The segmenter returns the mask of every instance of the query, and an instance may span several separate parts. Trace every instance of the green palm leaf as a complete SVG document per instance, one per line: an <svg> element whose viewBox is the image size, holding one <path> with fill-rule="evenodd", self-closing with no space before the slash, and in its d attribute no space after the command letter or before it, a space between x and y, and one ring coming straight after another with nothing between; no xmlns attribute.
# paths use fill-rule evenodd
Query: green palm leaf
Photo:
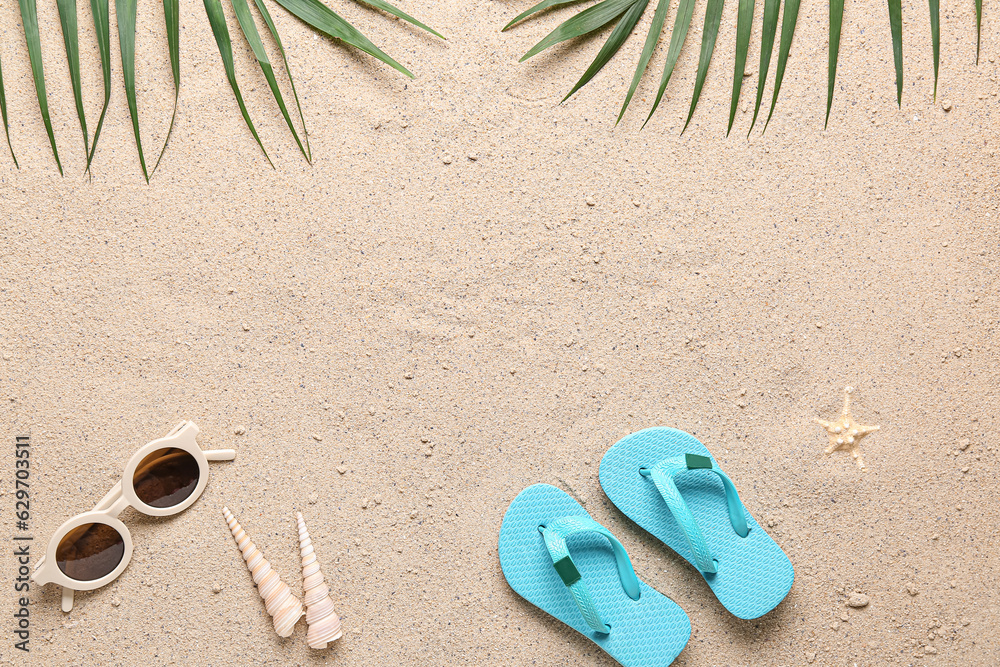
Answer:
<svg viewBox="0 0 1000 667"><path fill-rule="evenodd" d="M164 13L168 38L168 46L175 92L175 96L171 120L165 140L159 156L153 170L154 174L158 167L169 142L174 126L179 99L180 79L179 40L179 0L163 0Z"/></svg>
<svg viewBox="0 0 1000 667"><path fill-rule="evenodd" d="M135 39L136 17L136 0L116 0L116 11L125 90L133 127L133 131L143 175L148 184L149 176L141 143L137 106L135 72Z"/></svg>
<svg viewBox="0 0 1000 667"><path fill-rule="evenodd" d="M888 0L888 8L893 47L894 63L896 77L897 99L897 103L901 108L901 100L903 84L902 53L902 19L901 0Z"/></svg>
<svg viewBox="0 0 1000 667"><path fill-rule="evenodd" d="M939 64L940 54L940 17L939 0L929 0L930 20L932 35L933 64L934 66L934 99L936 102L936 96L938 81Z"/></svg>
<svg viewBox="0 0 1000 667"><path fill-rule="evenodd" d="M782 28L779 49L779 55L776 70L775 83L770 108L763 132L765 132L773 114L780 90L797 21L801 0L785 0L782 21Z"/></svg>
<svg viewBox="0 0 1000 667"><path fill-rule="evenodd" d="M109 0L91 0L91 5L102 66L104 93L104 100L102 110L87 160L87 167L85 171L89 172L103 125L110 100L111 88L111 69L109 11Z"/></svg>
<svg viewBox="0 0 1000 667"><path fill-rule="evenodd" d="M446 39L443 35L387 2L383 0L354 0L355 2L369 6L397 17L442 39Z"/></svg>
<svg viewBox="0 0 1000 667"><path fill-rule="evenodd" d="M563 99L563 102L593 78L614 55L625 42L641 16L649 0L636 0L632 6L624 13L595 59L580 79Z"/></svg>
<svg viewBox="0 0 1000 667"><path fill-rule="evenodd" d="M763 24L757 92L754 113L748 135L749 135L755 125L761 104L773 49L773 45L777 27L777 22L780 5L779 0L765 0L763 16Z"/></svg>
<svg viewBox="0 0 1000 667"><path fill-rule="evenodd" d="M0 62L0 115L2 118L9 150L15 165L19 170L19 165L12 147L9 132L7 105L3 80L2 67L2 62Z"/></svg>
<svg viewBox="0 0 1000 667"><path fill-rule="evenodd" d="M294 127L275 77L271 63L261 40L246 0L232 0L232 4L243 33L255 56L286 122L304 157L308 160L309 156Z"/></svg>
<svg viewBox="0 0 1000 667"><path fill-rule="evenodd" d="M383 52L354 27L318 0L275 0L283 7L298 18L315 29L355 47L389 65L412 79L414 74Z"/></svg>
<svg viewBox="0 0 1000 667"><path fill-rule="evenodd" d="M727 132L727 137L731 131L740 96L745 70L753 19L754 5L754 0L739 0L737 28L737 37L733 89L731 99L731 106Z"/></svg>
<svg viewBox="0 0 1000 667"><path fill-rule="evenodd" d="M271 14L262 0L255 0L255 3L270 31L282 58L285 70L288 76L290 85L296 104L302 126L302 131L307 153L307 162L312 163L312 158L311 149L309 142L308 132L305 125L304 116L291 73L286 54L283 44L272 18Z"/></svg>
<svg viewBox="0 0 1000 667"><path fill-rule="evenodd" d="M688 32L694 9L694 0L680 0L673 28L667 55L657 95L647 118L643 126L648 122L657 108L665 92Z"/></svg>
<svg viewBox="0 0 1000 667"><path fill-rule="evenodd" d="M509 22L501 31L505 31L509 29L519 22L534 14L545 10L554 7L577 3L583 0L543 0L541 2L522 13Z"/></svg>
<svg viewBox="0 0 1000 667"><path fill-rule="evenodd" d="M85 155L89 155L89 134L87 128L83 104L80 68L78 26L77 5L76 0L57 0L57 4L64 40L77 114L81 126L85 148Z"/></svg>
<svg viewBox="0 0 1000 667"><path fill-rule="evenodd" d="M250 118L237 82L233 57L231 41L223 9L220 0L204 0L204 4L220 53L229 82L238 102L244 120L272 168L273 164L266 152L255 128Z"/></svg>
<svg viewBox="0 0 1000 667"><path fill-rule="evenodd" d="M687 129L692 118L704 84L712 57L719 30L724 0L708 0L704 26L702 43L694 92L688 116L681 134Z"/></svg>
<svg viewBox="0 0 1000 667"><path fill-rule="evenodd" d="M639 82L647 67L652 54L659 39L665 20L670 0L659 0L649 31L626 98L616 121L616 125L620 122L637 88Z"/></svg>
<svg viewBox="0 0 1000 667"><path fill-rule="evenodd" d="M828 93L826 119L824 129L828 124L834 90L844 9L844 0L830 0L829 4L830 18L829 47L828 84Z"/></svg>
<svg viewBox="0 0 1000 667"><path fill-rule="evenodd" d="M53 130L49 113L45 83L37 15L37 6L35 0L19 0L20 9L26 40L35 88L41 114L59 172L63 174L62 166L58 154Z"/></svg>
<svg viewBox="0 0 1000 667"><path fill-rule="evenodd" d="M581 36L602 28L622 15L634 4L636 0L603 0L603 1L579 13L561 24L542 40L528 51L520 60L525 61L538 53L558 43Z"/></svg>

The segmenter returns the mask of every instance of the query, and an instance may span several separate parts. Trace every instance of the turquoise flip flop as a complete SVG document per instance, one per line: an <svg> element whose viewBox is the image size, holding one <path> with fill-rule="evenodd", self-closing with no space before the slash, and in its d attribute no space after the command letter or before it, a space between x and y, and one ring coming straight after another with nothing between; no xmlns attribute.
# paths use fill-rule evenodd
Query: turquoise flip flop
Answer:
<svg viewBox="0 0 1000 667"><path fill-rule="evenodd" d="M734 615L743 619L754 619L766 614L784 599L792 586L794 575L792 564L784 552L745 509L733 484L703 444L690 434L673 428L656 427L643 430L622 438L606 452L600 464L599 477L605 493L623 513L675 551L698 569L721 603Z"/></svg>
<svg viewBox="0 0 1000 667"><path fill-rule="evenodd" d="M566 493L550 484L536 484L522 490L510 505L503 519L499 537L499 559L504 576L513 590L528 601L584 635L625 667L664 667L672 662L687 644L691 631L689 619L678 605L637 578L625 549L609 531L593 520L584 508Z"/></svg>

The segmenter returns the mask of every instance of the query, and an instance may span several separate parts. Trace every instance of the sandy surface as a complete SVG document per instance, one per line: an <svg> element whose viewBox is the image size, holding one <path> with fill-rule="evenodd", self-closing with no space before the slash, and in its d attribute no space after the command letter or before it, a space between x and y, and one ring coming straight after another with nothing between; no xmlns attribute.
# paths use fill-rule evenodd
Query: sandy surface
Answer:
<svg viewBox="0 0 1000 667"><path fill-rule="evenodd" d="M593 40L519 65L516 59L567 14L550 15L502 35L497 30L529 2L400 2L451 38L446 44L348 3L331 3L418 75L414 81L319 38L276 7L317 156L312 168L300 156L243 44L236 59L248 104L278 170L270 169L239 117L200 2L183 3L181 105L171 145L150 187L140 176L116 60L113 103L88 181L53 2L40 8L53 117L67 176L58 177L39 118L14 2L0 8L0 44L20 172L1 154L0 429L10 454L15 434L30 431L34 444L31 529L37 551L65 518L93 507L137 448L187 418L200 426L202 447L235 447L236 461L214 464L205 495L189 511L165 521L124 513L137 548L130 566L112 586L77 596L77 609L63 616L56 587L32 590L33 664L611 665L593 645L514 595L501 576L495 543L504 508L524 485L546 481L571 491L626 544L640 577L680 603L695 630L677 665L994 665L1000 652L998 456L998 69L1000 22L987 2L982 62L975 67L973 2L945 3L940 93L934 103L926 5L904 2L907 79L902 112L896 109L885 4L848 2L839 79L829 130L825 131L826 9L806 0L778 110L767 135L744 140L751 115L741 110L732 138L724 139L737 3L727 3L719 49L693 126L679 137L694 79L696 41L687 45L663 107L640 133L665 52L661 47L623 125L613 128L642 38L569 103L556 106L599 47ZM597 480L602 453L621 436L657 423L689 430L706 443L734 480L747 507L789 554L796 568L795 586L779 609L752 623L730 617L693 569L611 507ZM304 622L290 640L277 639L221 515L227 503L294 591L301 591L293 511L303 511L343 620L346 635L327 653L306 648ZM140 110L147 155L156 155L166 130L172 96L159 3L139 2ZM812 419L837 416L845 384L854 385L854 416L882 428L862 441L866 473L844 451L825 456L826 434ZM95 125L102 93L88 10L83 2L85 93L90 122ZM0 525L13 535L12 456L7 456ZM14 610L13 561L0 558L4 617ZM0 662L23 664L5 630ZM867 609L844 606L854 590L869 596Z"/></svg>

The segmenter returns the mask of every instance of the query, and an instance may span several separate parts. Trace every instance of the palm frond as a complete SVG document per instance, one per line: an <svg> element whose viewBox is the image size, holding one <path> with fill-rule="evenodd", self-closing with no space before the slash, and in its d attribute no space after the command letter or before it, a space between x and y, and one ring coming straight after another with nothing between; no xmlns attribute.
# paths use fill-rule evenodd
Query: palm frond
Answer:
<svg viewBox="0 0 1000 667"><path fill-rule="evenodd" d="M140 130L136 84L136 42L137 0L115 0L123 80L135 143L143 176L148 183L164 157L177 121L180 91L180 0L162 0L166 28L167 44L174 90L173 108L163 145L151 170L147 168ZM78 0L56 0L77 116L81 127L86 158L85 174L91 169L111 100L111 53L110 0L90 0L103 77L104 100L92 142L88 131L83 95L79 33ZM243 36L259 64L282 116L300 150L311 164L312 155L301 102L290 70L287 53L273 18L263 0L254 2L276 45L285 69L301 127L297 129L277 81L276 75L251 12L248 0L231 0ZM319 0L274 0L293 15L314 29L369 54L411 78L411 72L376 46L358 30ZM39 108L58 169L63 174L48 103L37 14L36 0L18 0ZM273 166L251 119L236 78L233 48L221 0L204 0L206 13L219 49L226 75L247 125L268 161ZM351 0L371 9L388 14L442 39L442 34L385 0ZM19 165L12 146L3 73L0 67L0 108L6 140L15 166Z"/></svg>
<svg viewBox="0 0 1000 667"><path fill-rule="evenodd" d="M50 116L44 76L40 38L37 15L37 6L35 0L19 0L22 23L24 29L34 83L40 110L53 154L60 174L64 174L59 157Z"/></svg>
<svg viewBox="0 0 1000 667"><path fill-rule="evenodd" d="M565 20L522 56L523 61L557 44L600 30L613 23L615 27L594 61L564 99L570 97L591 79L619 50L649 4L649 0L600 0ZM801 0L785 0L782 12L782 0L764 0L759 71L754 111L747 134L751 133L759 116L781 15L781 32L773 92L764 131L772 118L781 87L799 14ZM754 21L755 0L739 0L736 25L736 39L732 86L726 135L732 131L742 91ZM694 88L682 133L690 125L705 84L720 29L724 0L705 0L705 16ZM651 108L643 126L647 124L661 103L689 31L696 0L679 0L659 85ZM621 121L635 94L663 32L670 0L658 0L650 26L624 101L616 119L616 125ZM844 16L844 0L828 0L829 26L826 111L823 127L829 124L835 88ZM902 0L887 0L896 80L897 104L901 106L903 85L902 26ZM932 35L934 74L934 95L936 100L940 65L940 0L928 0ZM548 10L574 4L582 0L542 0L508 22L503 31ZM977 41L975 59L979 62L982 14L982 0L975 0Z"/></svg>

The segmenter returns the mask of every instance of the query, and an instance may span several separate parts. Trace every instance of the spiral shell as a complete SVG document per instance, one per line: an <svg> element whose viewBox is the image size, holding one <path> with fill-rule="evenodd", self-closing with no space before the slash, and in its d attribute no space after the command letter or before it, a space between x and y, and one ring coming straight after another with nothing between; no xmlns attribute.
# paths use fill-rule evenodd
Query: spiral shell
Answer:
<svg viewBox="0 0 1000 667"><path fill-rule="evenodd" d="M274 629L279 636L285 638L292 634L295 624L303 614L303 607L301 601L291 593L289 588L263 556L227 507L223 507L223 514L249 568L260 595L265 603L266 609L273 619Z"/></svg>
<svg viewBox="0 0 1000 667"><path fill-rule="evenodd" d="M316 649L325 649L329 643L342 637L340 620L333 607L333 602L329 595L329 590L318 564L310 537L300 511L297 515L297 523L302 561L304 603L307 609L306 620L308 625L307 642L310 647Z"/></svg>

